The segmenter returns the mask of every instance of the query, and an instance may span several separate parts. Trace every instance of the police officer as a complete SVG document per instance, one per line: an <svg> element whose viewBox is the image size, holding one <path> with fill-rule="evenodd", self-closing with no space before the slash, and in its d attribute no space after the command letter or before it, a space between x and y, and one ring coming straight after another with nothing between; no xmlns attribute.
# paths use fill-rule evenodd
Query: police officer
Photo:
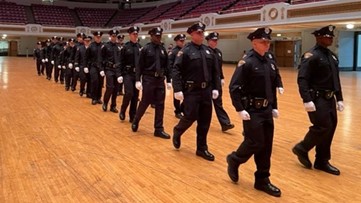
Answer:
<svg viewBox="0 0 361 203"><path fill-rule="evenodd" d="M101 38L103 34L103 32L99 31L95 31L94 33L93 31L94 40L89 46L86 50L85 56L86 66L84 69L84 71L88 69L90 76L91 89L92 105L100 104L104 103L101 100L103 81L104 83L104 78L105 74L104 69L102 65L102 57L101 50L103 45L101 41Z"/></svg>
<svg viewBox="0 0 361 203"><path fill-rule="evenodd" d="M75 66L75 70L79 69L80 87L79 95L82 97L85 92L87 97L87 98L91 98L91 90L89 68L88 68L85 60L85 56L86 50L89 46L93 37L84 35L83 38L83 45L78 46L75 57L75 61L74 66ZM85 85L87 86L86 89L86 93L85 90Z"/></svg>
<svg viewBox="0 0 361 203"><path fill-rule="evenodd" d="M179 34L175 36L174 39L176 46L172 49L170 50L169 55L169 68L172 73L173 66L177 55L179 51L183 48L185 44L186 36L185 34ZM173 104L175 109L174 114L175 112L175 117L179 119L183 117L182 112L181 101L174 98L174 93L173 95Z"/></svg>
<svg viewBox="0 0 361 203"><path fill-rule="evenodd" d="M213 162L216 157L208 151L207 140L207 136L210 125L212 114L212 98L215 99L218 97L219 93L218 89L219 85L219 73L216 64L216 60L215 56L212 52L206 45L202 44L204 37L205 24L200 22L192 25L187 29L187 33L191 35L191 42L186 44L178 53L173 68L173 75L174 97L179 100L183 100L183 111L184 115L173 129L173 144L176 149L179 149L181 144L181 135L192 125L194 121L197 121L197 144L196 155Z"/></svg>
<svg viewBox="0 0 361 203"><path fill-rule="evenodd" d="M52 74L53 65L51 63L50 57L51 59L52 45L53 47L51 40L49 39L48 38L45 42L45 47L43 48L44 54L44 60L46 75L46 79L51 80Z"/></svg>
<svg viewBox="0 0 361 203"><path fill-rule="evenodd" d="M119 47L122 48L124 44L123 42L124 40L125 35L124 37L124 35L119 33L117 36L117 42L116 42ZM119 86L117 95L123 95L123 85L125 84L121 83L117 86Z"/></svg>
<svg viewBox="0 0 361 203"><path fill-rule="evenodd" d="M124 120L126 111L130 103L129 116L129 122L133 122L136 112L138 103L139 91L135 86L136 79L135 76L135 72L136 68L139 64L139 58L141 46L138 42L138 34L140 29L136 26L131 26L127 31L129 35L129 41L125 43L123 47L120 52L121 62L121 69L122 75L124 79L124 92L125 92L120 110L119 116L120 120Z"/></svg>
<svg viewBox="0 0 361 203"><path fill-rule="evenodd" d="M220 76L220 82L221 86L217 89L219 89L219 95L217 99L213 99L213 102L215 110L218 120L221 125L221 130L224 132L230 129L234 128L234 124L232 124L228 115L223 107L222 96L222 86L224 86L225 82L222 67L223 60L222 55L222 51L217 48L219 36L219 32L211 32L206 38L209 47L213 52L214 53L217 60L218 72L219 70Z"/></svg>
<svg viewBox="0 0 361 203"><path fill-rule="evenodd" d="M148 31L148 33L151 37L151 42L147 43L141 51L140 53L139 66L136 66L136 83L135 85L138 90L142 90L142 97L131 127L134 133L138 130L139 122L150 104L155 104L154 136L166 139L170 139L170 135L164 131L163 122L164 112L165 90L164 78L166 75L168 88L170 84L170 80L168 68L168 57L166 49L162 45L161 40L163 29L159 27L156 27Z"/></svg>
<svg viewBox="0 0 361 203"><path fill-rule="evenodd" d="M65 90L68 91L72 86L71 90L74 91L76 90L73 87L74 79L73 81L74 75L74 64L76 49L75 44L75 40L74 38L70 38L69 40L68 38L68 45L66 49L64 51L64 60L63 65L66 67L64 71L65 81Z"/></svg>
<svg viewBox="0 0 361 203"><path fill-rule="evenodd" d="M52 48L51 55L51 63L54 67L54 80L56 83L60 80L62 85L64 83L64 79L62 73L63 71L61 70L62 68L60 63L61 57L60 55L63 50L63 44L60 37L54 36L53 38L53 42L54 44Z"/></svg>
<svg viewBox="0 0 361 203"><path fill-rule="evenodd" d="M36 59L36 65L37 73L39 76L44 74L44 67L43 69L45 60L44 57L44 53L42 49L42 42L38 41L40 42L37 42L36 47L33 52L33 57L35 61Z"/></svg>
<svg viewBox="0 0 361 203"><path fill-rule="evenodd" d="M335 175L340 175L340 171L329 163L331 156L331 146L337 124L337 114L336 109L340 112L344 110L343 98L339 76L338 57L327 48L332 45L333 41L335 26L329 25L313 32L316 39L316 45L302 56L300 67L298 74L298 81L299 91L303 101L305 109L307 112L312 125L302 141L294 146L293 153L297 155L300 162L307 168L311 168L312 164L308 157L308 152L314 147L316 147L316 158L314 164L314 168Z"/></svg>
<svg viewBox="0 0 361 203"><path fill-rule="evenodd" d="M74 48L75 52L74 51L74 56L72 56L74 61L73 62L72 66L74 66L73 76L72 83L72 91L75 91L76 89L77 83L80 77L80 69L79 65L77 66L75 66L75 59L76 53L79 47L82 46L83 46L83 37L85 37L85 34L83 33L77 33L76 38L77 38L76 41Z"/></svg>
<svg viewBox="0 0 361 203"><path fill-rule="evenodd" d="M254 173L255 177L254 189L263 191L272 196L281 197L281 191L269 181L271 161L270 163L272 150L274 130L274 123L273 119L278 117L276 90L277 82L277 78L276 65L268 58L266 54L270 46L271 34L272 30L267 27L265 28L259 28L255 31L249 34L248 37L251 41L253 49L248 53L246 57L239 61L238 65L233 75L229 86L232 103L239 115L243 121L243 128L245 133L244 140L237 149L227 156L228 168L228 175L233 182L237 182L239 178L238 173L238 169L240 164L244 163L253 155L258 170Z"/></svg>
<svg viewBox="0 0 361 203"><path fill-rule="evenodd" d="M123 83L123 78L121 75L120 56L120 52L121 48L116 43L119 32L118 30L110 30L108 33L111 40L104 44L102 48L102 52L103 66L105 70L106 80L106 90L104 94L102 107L103 111L107 111L109 99L111 98L110 112L118 113L118 110L116 108L116 100L119 86L118 83Z"/></svg>

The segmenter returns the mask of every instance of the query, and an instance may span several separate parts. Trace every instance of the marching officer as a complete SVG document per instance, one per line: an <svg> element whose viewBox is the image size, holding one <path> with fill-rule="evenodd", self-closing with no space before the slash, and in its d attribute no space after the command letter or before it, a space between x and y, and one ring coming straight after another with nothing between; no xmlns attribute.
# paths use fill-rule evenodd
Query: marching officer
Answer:
<svg viewBox="0 0 361 203"><path fill-rule="evenodd" d="M191 42L186 44L178 53L173 68L173 75L174 97L179 100L183 100L183 116L173 130L173 144L176 149L179 149L181 145L181 135L192 125L194 121L197 121L197 144L196 155L213 162L216 157L208 151L207 140L207 136L211 121L212 113L212 98L215 99L218 97L219 93L218 89L219 85L219 77L218 68L216 65L216 58L210 49L206 45L202 44L204 37L205 24L200 22L194 24L188 28L187 33L191 35Z"/></svg>
<svg viewBox="0 0 361 203"><path fill-rule="evenodd" d="M183 34L179 34L175 36L173 40L175 41L176 46L169 51L169 69L172 73L174 63L177 55L179 51L183 48L185 44L186 36ZM174 93L173 95L173 104L175 109L174 114L175 112L175 117L179 119L183 117L182 112L181 101L174 98Z"/></svg>
<svg viewBox="0 0 361 203"><path fill-rule="evenodd" d="M161 38L163 29L159 27L151 29L148 33L151 37L151 42L146 44L140 53L139 66L136 66L136 87L138 90L142 90L142 97L131 127L134 133L138 130L138 126L140 121L146 110L150 104L155 104L154 136L166 139L170 139L170 135L164 131L163 122L164 112L165 90L164 77L168 78L167 79L167 88L171 87L168 66L168 57L167 52L161 42Z"/></svg>
<svg viewBox="0 0 361 203"><path fill-rule="evenodd" d="M119 47L123 47L124 43L123 42L125 36L122 34L118 34L117 37L117 42L116 42ZM119 86L117 95L123 95L123 88L124 84L122 83L121 83L117 86Z"/></svg>
<svg viewBox="0 0 361 203"><path fill-rule="evenodd" d="M72 66L74 66L73 76L72 83L72 91L75 91L76 89L77 84L78 80L80 77L80 70L79 65L77 66L75 66L75 61L76 53L79 47L83 45L83 37L85 37L85 34L83 33L78 33L76 36L77 39L75 45L74 50L75 48L74 56L72 57L74 61L73 62Z"/></svg>
<svg viewBox="0 0 361 203"><path fill-rule="evenodd" d="M46 79L51 80L52 74L53 65L51 64L50 57L51 59L52 45L53 47L51 40L49 39L48 38L45 42L45 47L43 48L44 54L44 62L46 74Z"/></svg>
<svg viewBox="0 0 361 203"><path fill-rule="evenodd" d="M298 74L298 80L299 92L312 125L302 141L293 147L293 153L297 155L300 162L307 168L311 168L312 164L308 157L308 153L314 146L316 149L316 158L314 164L314 168L335 175L340 175L340 170L330 164L329 161L331 158L331 146L337 124L337 114L336 109L340 112L344 110L343 97L339 75L338 58L328 47L332 45L333 41L335 26L329 25L313 32L316 39L316 45L302 56L300 67Z"/></svg>
<svg viewBox="0 0 361 203"><path fill-rule="evenodd" d="M44 53L42 49L42 42L38 41L36 47L33 52L33 57L35 61L36 59L36 65L37 73L39 76L44 74L44 61L45 63L44 57Z"/></svg>
<svg viewBox="0 0 361 203"><path fill-rule="evenodd" d="M217 99L213 99L213 103L216 114L218 120L221 125L221 130L224 132L230 129L234 128L234 124L232 124L229 117L227 113L223 107L222 96L222 87L225 83L222 66L223 61L222 52L217 48L219 36L219 33L215 32L211 32L206 38L209 47L213 52L214 53L217 60L218 72L219 70L220 76L220 81L221 86L217 89L219 89L219 95Z"/></svg>
<svg viewBox="0 0 361 203"><path fill-rule="evenodd" d="M75 91L75 89L73 87L74 79L73 81L74 75L74 62L76 50L75 44L75 40L74 38L70 38L69 40L68 38L68 45L64 52L64 65L66 68L64 72L65 72L65 90L68 91L71 86L71 91Z"/></svg>
<svg viewBox="0 0 361 203"><path fill-rule="evenodd" d="M135 86L136 80L135 71L139 65L139 58L141 46L138 42L138 34L140 29L136 26L131 26L127 31L129 35L129 41L125 43L123 47L120 52L121 62L121 70L124 81L123 83L124 87L124 92L125 92L120 110L119 116L120 120L124 120L126 111L130 104L129 115L129 122L133 122L136 112L138 103L139 91Z"/></svg>
<svg viewBox="0 0 361 203"><path fill-rule="evenodd" d="M276 118L278 117L276 90L278 82L277 79L277 68L274 60L270 60L266 53L269 50L272 30L267 27L265 28L259 28L247 36L251 41L253 49L243 59L239 61L238 65L232 77L229 87L232 103L239 115L243 121L244 136L244 140L237 149L227 156L228 170L228 175L233 182L238 182L239 177L238 172L239 165L244 163L253 155L258 170L254 173L255 177L254 188L273 196L281 197L281 190L271 183L269 179L270 173L272 146L273 146L274 124L273 117Z"/></svg>
<svg viewBox="0 0 361 203"><path fill-rule="evenodd" d="M103 45L101 41L101 38L103 34L103 32L99 31L95 31L94 33L93 31L94 40L89 46L86 50L85 57L86 65L84 69L84 73L88 69L90 76L91 89L92 105L100 104L104 103L101 100L102 92L102 88L104 80L105 73L102 66L102 57L101 50Z"/></svg>
<svg viewBox="0 0 361 203"><path fill-rule="evenodd" d="M74 66L75 66L75 70L79 69L80 85L80 89L79 94L82 98L84 92L88 98L91 98L91 87L89 69L86 64L85 55L86 51L90 44L93 37L84 35L83 38L83 42L84 44L77 47L77 49L75 57L75 61ZM87 86L86 89L86 93L85 90L85 85Z"/></svg>
<svg viewBox="0 0 361 203"><path fill-rule="evenodd" d="M60 63L61 57L60 59L60 55L63 50L63 44L60 40L62 39L60 37L54 36L53 38L53 42L54 44L52 48L51 55L51 63L54 67L54 81L57 83L59 81L59 77L62 85L64 82L64 78L61 76L64 76L60 73L64 72L60 69L62 68Z"/></svg>
<svg viewBox="0 0 361 203"><path fill-rule="evenodd" d="M104 94L102 107L103 111L107 111L109 99L111 98L110 112L118 113L118 110L116 108L116 101L118 90L119 85L117 84L123 82L123 77L121 76L120 57L120 51L121 47L119 47L116 43L119 32L118 30L111 30L108 32L110 39L110 41L104 44L102 48L102 52L103 66L105 70L106 80L106 90Z"/></svg>

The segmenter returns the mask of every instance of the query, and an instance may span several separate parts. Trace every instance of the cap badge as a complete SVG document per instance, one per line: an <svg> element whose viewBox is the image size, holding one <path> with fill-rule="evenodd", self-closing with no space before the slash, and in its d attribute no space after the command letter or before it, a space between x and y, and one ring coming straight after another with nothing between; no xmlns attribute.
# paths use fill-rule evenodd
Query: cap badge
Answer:
<svg viewBox="0 0 361 203"><path fill-rule="evenodd" d="M268 28L269 27L265 28L265 33L268 34L270 33L270 29Z"/></svg>
<svg viewBox="0 0 361 203"><path fill-rule="evenodd" d="M332 32L333 30L333 26L330 25L328 28L330 29L328 30Z"/></svg>

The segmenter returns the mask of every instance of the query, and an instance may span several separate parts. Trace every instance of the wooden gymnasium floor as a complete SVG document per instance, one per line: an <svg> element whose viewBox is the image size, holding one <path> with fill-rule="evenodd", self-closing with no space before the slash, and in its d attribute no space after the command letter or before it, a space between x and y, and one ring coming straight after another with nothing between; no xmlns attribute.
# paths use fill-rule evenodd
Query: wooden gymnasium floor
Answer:
<svg viewBox="0 0 361 203"><path fill-rule="evenodd" d="M209 149L217 157L213 163L195 156L195 124L182 136L182 148L178 151L173 148L171 141L153 137L153 122L154 110L149 108L144 116L137 133L132 132L127 118L124 122L120 121L117 114L102 111L100 105L92 106L89 99L79 97L78 92L65 91L63 86L36 74L34 61L30 58L0 57L0 134L0 202L172 202L219 202L223 203L244 202L361 202L361 147L360 130L361 72L341 72L341 77L346 108L344 112L339 113L339 121L332 149L332 163L341 170L341 176L335 176L316 170L309 170L302 167L290 150L305 134L310 124L297 91L296 79L297 71L290 68L281 69L286 94L279 96L280 118L275 120L275 133L271 172L271 181L282 190L282 198L276 198L253 189L255 164L252 158L245 164L240 166L240 180L238 184L232 184L226 173L227 166L225 156L237 148L243 138L241 121L231 104L227 85L224 89L224 106L236 127L226 133L222 133L218 122L214 114L208 138ZM171 91L167 91L165 117L164 122L166 131L171 134L172 129L178 120L174 116L173 112ZM224 72L228 83L234 68L234 65L225 65ZM314 151L309 155L314 160ZM119 96L118 105L122 102Z"/></svg>

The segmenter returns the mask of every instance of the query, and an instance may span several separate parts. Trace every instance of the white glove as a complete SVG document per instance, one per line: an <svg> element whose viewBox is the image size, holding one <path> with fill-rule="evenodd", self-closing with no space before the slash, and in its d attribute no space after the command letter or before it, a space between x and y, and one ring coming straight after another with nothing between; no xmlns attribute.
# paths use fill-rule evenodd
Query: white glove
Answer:
<svg viewBox="0 0 361 203"><path fill-rule="evenodd" d="M166 84L167 90L171 90L172 86L172 84L170 83L168 83Z"/></svg>
<svg viewBox="0 0 361 203"><path fill-rule="evenodd" d="M63 69L66 69L66 66L62 66Z"/></svg>
<svg viewBox="0 0 361 203"><path fill-rule="evenodd" d="M103 78L105 76L105 72L104 71L100 71L100 74Z"/></svg>
<svg viewBox="0 0 361 203"><path fill-rule="evenodd" d="M51 63L52 64L54 65L54 60L52 60Z"/></svg>
<svg viewBox="0 0 361 203"><path fill-rule="evenodd" d="M245 110L239 112L238 113L242 120L251 120L249 113Z"/></svg>
<svg viewBox="0 0 361 203"><path fill-rule="evenodd" d="M58 69L61 69L61 65L58 65Z"/></svg>
<svg viewBox="0 0 361 203"><path fill-rule="evenodd" d="M225 80L223 79L221 79L221 86L224 86L225 84Z"/></svg>
<svg viewBox="0 0 361 203"><path fill-rule="evenodd" d="M48 58L45 58L45 62L48 62Z"/></svg>
<svg viewBox="0 0 361 203"><path fill-rule="evenodd" d="M71 63L68 64L69 69L72 69L73 68L73 64Z"/></svg>
<svg viewBox="0 0 361 203"><path fill-rule="evenodd" d="M180 92L175 92L174 94L174 98L180 101L184 100L184 96L182 91L178 91Z"/></svg>
<svg viewBox="0 0 361 203"><path fill-rule="evenodd" d="M337 104L337 110L341 112L344 110L344 105L343 101L338 101Z"/></svg>
<svg viewBox="0 0 361 203"><path fill-rule="evenodd" d="M274 118L278 118L279 116L279 111L276 109L272 109L272 114Z"/></svg>
<svg viewBox="0 0 361 203"><path fill-rule="evenodd" d="M284 94L284 88L280 87L278 89L279 94Z"/></svg>
<svg viewBox="0 0 361 203"><path fill-rule="evenodd" d="M135 86L140 92L142 89L142 83L140 81L136 81Z"/></svg>
<svg viewBox="0 0 361 203"><path fill-rule="evenodd" d="M78 72L80 71L80 68L79 67L75 67L75 71Z"/></svg>
<svg viewBox="0 0 361 203"><path fill-rule="evenodd" d="M40 60L43 62L41 63L45 63L45 59Z"/></svg>
<svg viewBox="0 0 361 203"><path fill-rule="evenodd" d="M86 67L84 67L84 73L89 73L89 69Z"/></svg>
<svg viewBox="0 0 361 203"><path fill-rule="evenodd" d="M121 76L120 75L117 79L118 83L123 83L123 77Z"/></svg>
<svg viewBox="0 0 361 203"><path fill-rule="evenodd" d="M305 110L308 112L312 112L316 111L316 108L313 102L311 100L310 102L304 103Z"/></svg>
<svg viewBox="0 0 361 203"><path fill-rule="evenodd" d="M219 91L217 90L212 90L212 99L217 99L219 95Z"/></svg>

